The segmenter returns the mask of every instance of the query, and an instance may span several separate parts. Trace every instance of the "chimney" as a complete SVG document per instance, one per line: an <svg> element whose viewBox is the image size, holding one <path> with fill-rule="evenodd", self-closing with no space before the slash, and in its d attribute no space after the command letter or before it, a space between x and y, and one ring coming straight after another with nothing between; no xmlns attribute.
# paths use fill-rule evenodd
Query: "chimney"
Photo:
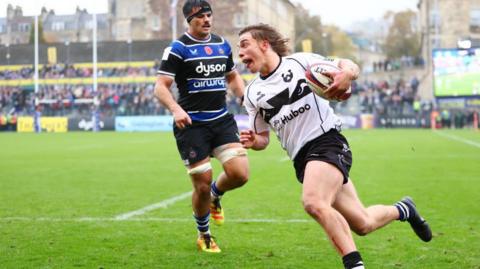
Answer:
<svg viewBox="0 0 480 269"><path fill-rule="evenodd" d="M8 4L7 9L7 19L9 20L13 19L14 15L14 10L12 5L10 4Z"/></svg>

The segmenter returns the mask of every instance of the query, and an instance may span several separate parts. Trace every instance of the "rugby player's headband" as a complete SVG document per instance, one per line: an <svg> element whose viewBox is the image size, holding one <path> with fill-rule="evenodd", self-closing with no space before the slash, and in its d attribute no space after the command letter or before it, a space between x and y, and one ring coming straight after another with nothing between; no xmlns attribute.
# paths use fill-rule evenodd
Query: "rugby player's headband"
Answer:
<svg viewBox="0 0 480 269"><path fill-rule="evenodd" d="M184 5L183 8L183 13L188 23L196 16L203 13L212 12L211 6L210 5L207 1L203 0L187 0Z"/></svg>

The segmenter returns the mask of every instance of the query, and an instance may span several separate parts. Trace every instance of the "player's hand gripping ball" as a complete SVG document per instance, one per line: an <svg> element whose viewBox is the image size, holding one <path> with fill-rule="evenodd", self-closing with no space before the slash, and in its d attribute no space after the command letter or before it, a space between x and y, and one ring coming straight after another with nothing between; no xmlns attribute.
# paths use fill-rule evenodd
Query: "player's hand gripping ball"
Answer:
<svg viewBox="0 0 480 269"><path fill-rule="evenodd" d="M325 91L332 85L333 79L325 73L332 71L340 71L340 69L336 66L330 62L327 61L323 62L319 62L308 66L305 74L307 83L312 91L319 96L325 99L332 101L343 101L348 99L351 95L351 87L336 94L335 93L335 97L330 97L330 98L325 95Z"/></svg>

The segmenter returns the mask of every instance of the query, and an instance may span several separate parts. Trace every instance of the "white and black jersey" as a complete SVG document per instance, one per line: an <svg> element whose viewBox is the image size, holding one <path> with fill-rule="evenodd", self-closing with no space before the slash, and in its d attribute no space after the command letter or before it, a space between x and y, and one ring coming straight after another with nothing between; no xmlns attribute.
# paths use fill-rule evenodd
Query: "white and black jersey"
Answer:
<svg viewBox="0 0 480 269"><path fill-rule="evenodd" d="M340 130L341 121L334 113L328 101L314 94L308 86L305 77L306 66L327 58L316 54L306 53L297 53L283 58L278 66L272 73L265 77L259 76L249 84L246 91L244 104L249 115L250 127L257 133L268 131L269 127L274 130L281 143L282 147L287 151L290 158L294 159L301 148L308 142L333 129ZM333 62L338 66L338 60Z"/></svg>
<svg viewBox="0 0 480 269"><path fill-rule="evenodd" d="M186 32L179 39L172 42L170 46L165 49L162 59L161 65L157 73L161 75L165 75L174 77L179 90L179 96L178 103L189 115L193 121L211 121L219 118L227 114L226 101L225 97L227 88L225 75L235 69L235 65L233 61L231 48L228 42L223 38L217 35L211 34L207 40L197 40Z"/></svg>

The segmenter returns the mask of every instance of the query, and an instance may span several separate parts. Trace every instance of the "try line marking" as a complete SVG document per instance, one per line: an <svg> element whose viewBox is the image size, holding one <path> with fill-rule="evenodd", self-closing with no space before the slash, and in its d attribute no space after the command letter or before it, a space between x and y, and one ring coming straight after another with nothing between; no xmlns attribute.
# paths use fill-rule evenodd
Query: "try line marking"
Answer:
<svg viewBox="0 0 480 269"><path fill-rule="evenodd" d="M13 221L22 222L88 222L126 222L124 221L133 222L194 222L193 218L137 218L119 219L115 217L114 218L94 217L65 218L46 217L1 217L0 221L5 222L15 222ZM226 222L239 223L272 223L276 224L289 223L316 223L312 220L308 219L254 219L227 219Z"/></svg>
<svg viewBox="0 0 480 269"><path fill-rule="evenodd" d="M138 222L192 222L193 218L163 218L155 217L145 218L133 217L142 215L150 211L160 208L164 208L186 198L191 197L193 191L190 191L185 193L178 195L158 203L147 206L138 210L133 211L118 215L114 217L84 217L72 218L50 217L24 217L20 216L14 217L0 217L0 222L77 222L121 222L125 221ZM228 219L228 222L237 223L302 223L313 222L308 219L259 219L253 218L251 219Z"/></svg>
<svg viewBox="0 0 480 269"><path fill-rule="evenodd" d="M189 191L160 202L158 203L152 204L140 209L133 211L121 214L114 217L115 220L126 220L134 216L137 216L142 215L150 211L152 211L161 208L167 208L168 206L187 198L192 196L192 191Z"/></svg>
<svg viewBox="0 0 480 269"><path fill-rule="evenodd" d="M464 143L475 147L480 148L480 143L470 140L457 136L450 134L445 133L437 131L434 131L434 133L438 135L446 138Z"/></svg>

